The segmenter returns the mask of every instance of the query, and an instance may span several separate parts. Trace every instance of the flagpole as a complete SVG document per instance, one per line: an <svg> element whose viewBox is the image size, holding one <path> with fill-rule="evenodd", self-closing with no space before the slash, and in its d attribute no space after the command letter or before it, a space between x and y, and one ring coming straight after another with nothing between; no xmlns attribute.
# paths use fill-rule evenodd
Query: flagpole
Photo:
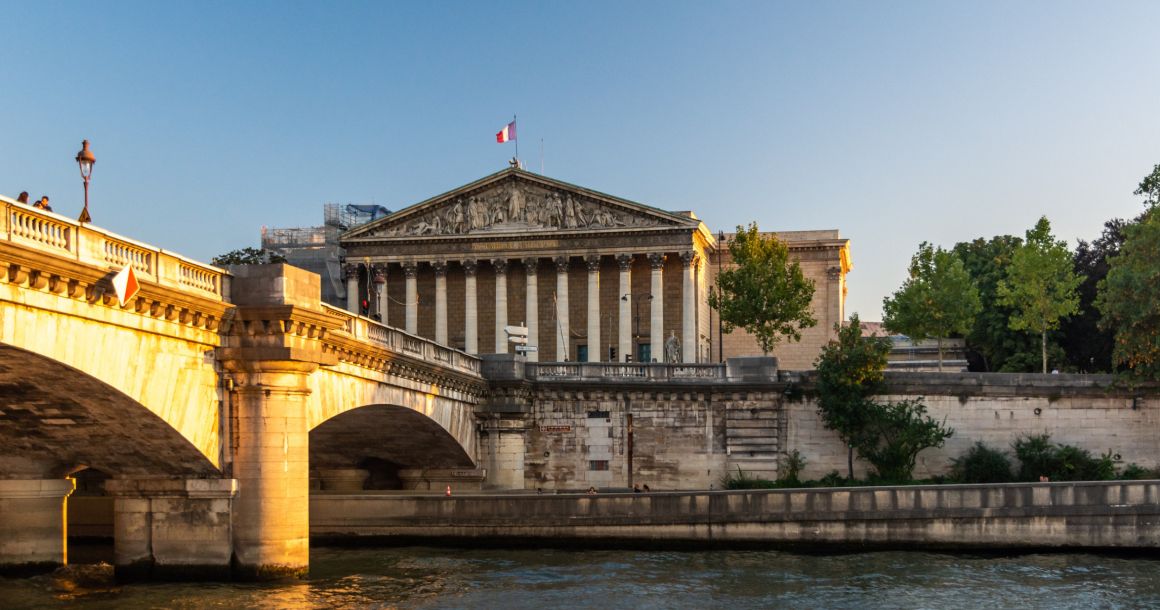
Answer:
<svg viewBox="0 0 1160 610"><path fill-rule="evenodd" d="M513 123L516 132L514 140L515 140L515 157L517 161L517 168L518 166L519 157L518 148L518 132L517 115L513 114Z"/></svg>

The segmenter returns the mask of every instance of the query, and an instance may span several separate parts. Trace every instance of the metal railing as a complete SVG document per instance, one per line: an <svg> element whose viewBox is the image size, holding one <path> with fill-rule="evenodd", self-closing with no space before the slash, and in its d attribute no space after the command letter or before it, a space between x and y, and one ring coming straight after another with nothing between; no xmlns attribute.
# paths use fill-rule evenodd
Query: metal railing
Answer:
<svg viewBox="0 0 1160 610"><path fill-rule="evenodd" d="M87 224L82 224L60 215L31 207L0 196L0 239L54 256L66 258L112 271L131 265L140 280L179 290L194 292L217 300L228 301L227 273L222 270Z"/></svg>

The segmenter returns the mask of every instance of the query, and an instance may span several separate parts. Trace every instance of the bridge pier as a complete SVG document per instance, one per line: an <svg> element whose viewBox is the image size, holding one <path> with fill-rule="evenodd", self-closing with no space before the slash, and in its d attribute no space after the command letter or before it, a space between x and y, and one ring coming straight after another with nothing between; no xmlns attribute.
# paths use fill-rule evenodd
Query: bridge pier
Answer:
<svg viewBox="0 0 1160 610"><path fill-rule="evenodd" d="M114 539L115 571L119 580L167 579L228 579L231 568L231 514L238 483L231 479L122 478L106 481L106 489L114 498Z"/></svg>
<svg viewBox="0 0 1160 610"><path fill-rule="evenodd" d="M66 499L75 489L75 482L71 479L0 479L0 571L47 570L67 564L66 537Z"/></svg>
<svg viewBox="0 0 1160 610"><path fill-rule="evenodd" d="M483 437L481 447L483 454L481 461L486 471L485 488L492 489L525 489L526 421L522 419L507 418L499 419L485 419L482 425Z"/></svg>
<svg viewBox="0 0 1160 610"><path fill-rule="evenodd" d="M231 414L232 474L240 485L234 505L233 549L235 578L262 579L306 575L309 565L309 424L307 416L310 375L321 365L337 365L338 358L324 349L322 337L342 324L342 320L326 314L319 303L320 279L317 275L285 265L231 266L237 316L217 355L233 384Z"/></svg>
<svg viewBox="0 0 1160 610"><path fill-rule="evenodd" d="M234 420L238 443L234 454L233 471L240 485L235 514L234 546L236 575L244 578L261 579L285 576L305 576L309 566L309 434L307 418L308 377L317 364L289 361L251 361L243 363L246 370L234 374L238 397Z"/></svg>

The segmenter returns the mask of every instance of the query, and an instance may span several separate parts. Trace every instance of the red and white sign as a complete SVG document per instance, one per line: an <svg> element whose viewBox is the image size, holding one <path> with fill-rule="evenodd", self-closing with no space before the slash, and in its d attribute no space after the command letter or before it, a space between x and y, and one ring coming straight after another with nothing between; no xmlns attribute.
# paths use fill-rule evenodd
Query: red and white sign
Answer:
<svg viewBox="0 0 1160 610"><path fill-rule="evenodd" d="M133 269L131 265L126 265L123 269L114 276L112 282L122 307L139 292L140 286Z"/></svg>

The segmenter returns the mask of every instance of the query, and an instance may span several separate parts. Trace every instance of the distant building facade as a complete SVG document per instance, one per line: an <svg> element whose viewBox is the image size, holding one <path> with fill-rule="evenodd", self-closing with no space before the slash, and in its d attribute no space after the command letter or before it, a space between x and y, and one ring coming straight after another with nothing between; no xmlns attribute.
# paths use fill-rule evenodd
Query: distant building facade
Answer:
<svg viewBox="0 0 1160 610"><path fill-rule="evenodd" d="M720 265L730 265L727 249L720 252L718 240L693 213L666 211L548 178L512 167L348 231L339 238L345 253L345 307L422 336L477 354L515 352L504 330L506 326L527 326L530 360L695 363L761 353L752 338L741 330L719 337L719 321L708 305L708 293ZM801 344L783 345L776 352L785 368L808 368L844 314L845 274L850 268L848 240L840 239L836 230L780 233L815 284L814 311L820 323L805 333Z"/></svg>

